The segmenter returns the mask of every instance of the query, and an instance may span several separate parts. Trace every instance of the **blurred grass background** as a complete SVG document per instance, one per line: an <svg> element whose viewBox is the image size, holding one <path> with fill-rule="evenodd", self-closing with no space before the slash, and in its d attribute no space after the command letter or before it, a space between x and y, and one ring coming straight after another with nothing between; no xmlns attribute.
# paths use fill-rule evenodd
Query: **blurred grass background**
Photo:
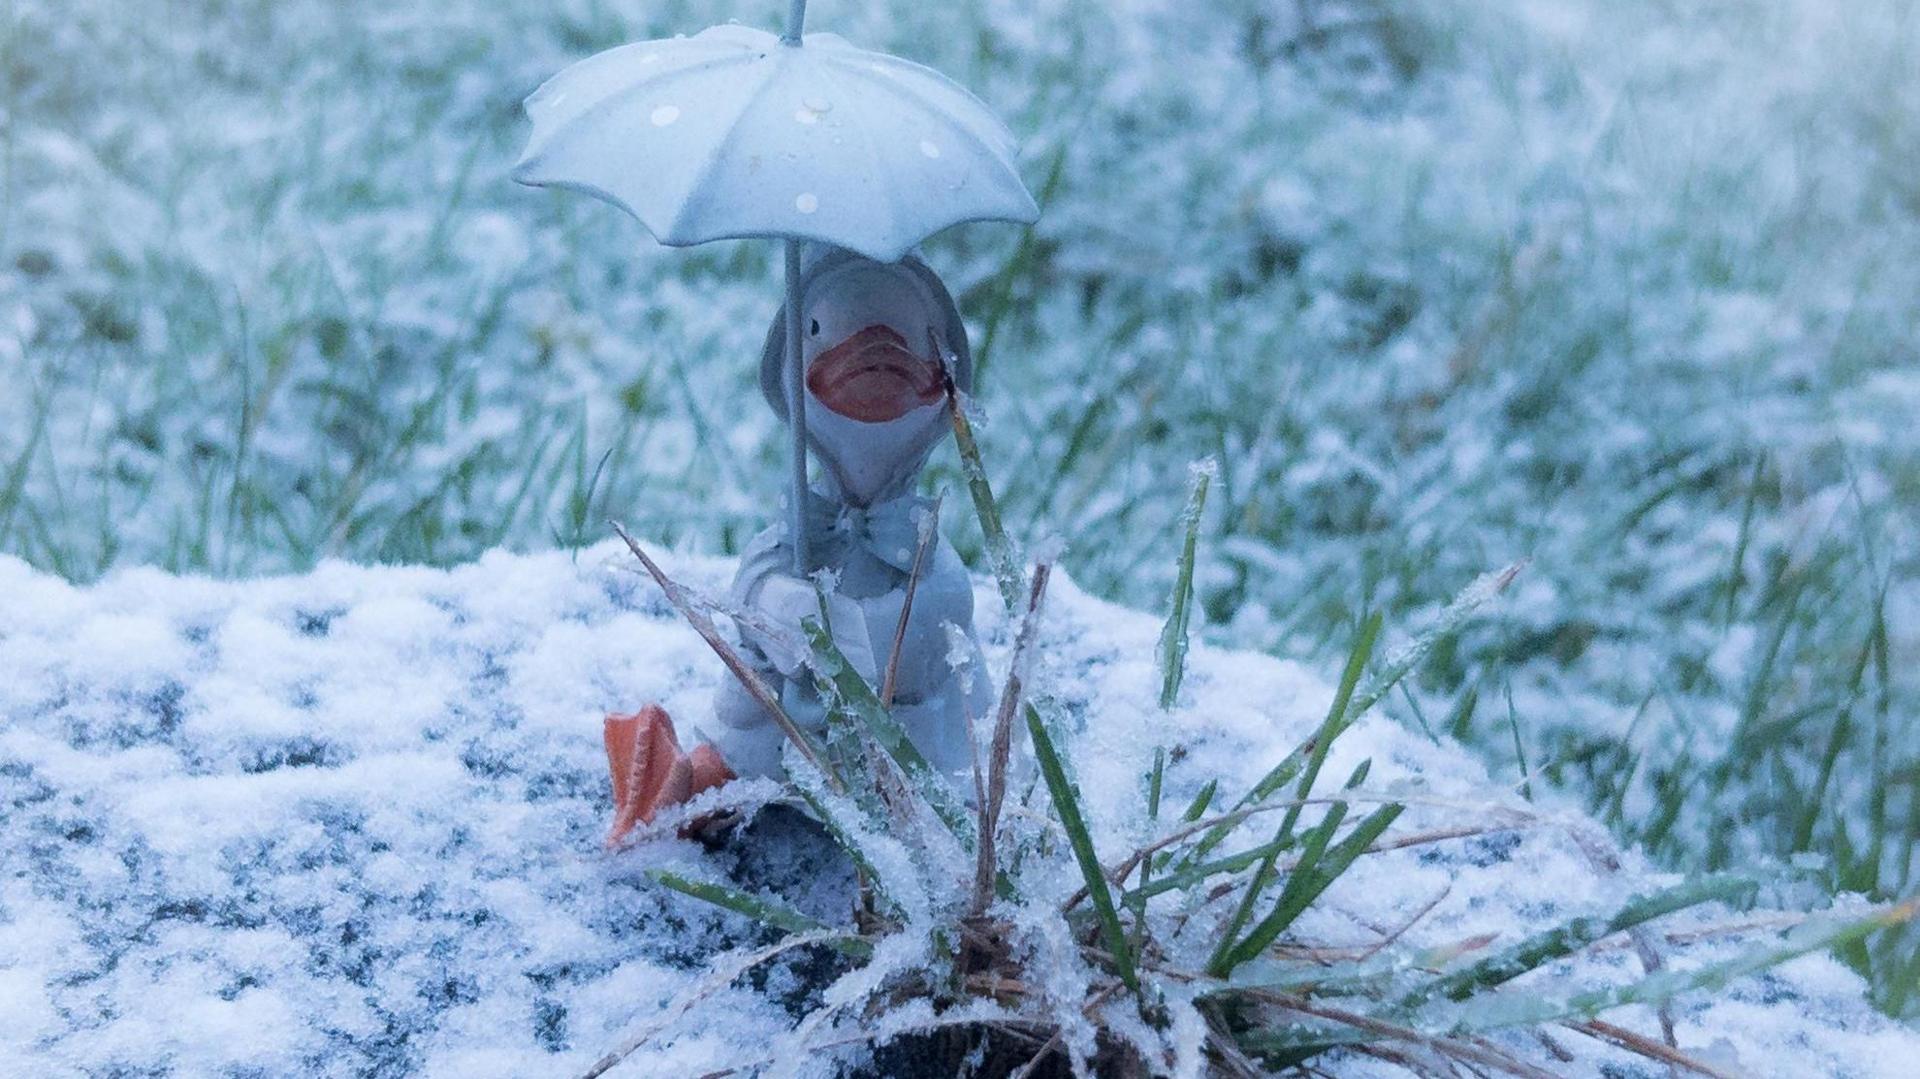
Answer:
<svg viewBox="0 0 1920 1079"><path fill-rule="evenodd" d="M1153 608L1169 593L1186 462L1212 454L1222 467L1202 535L1198 589L1208 639L1332 664L1358 621L1376 610L1415 631L1477 573L1528 557L1513 599L1440 651L1392 707L1409 725L1477 747L1497 781L1570 794L1661 861L1686 870L1792 859L1819 867L1831 888L1891 897L1920 886L1920 547L1920 12L1913 0L1558 0L1265 0L911 4L817 0L809 25L937 66L986 98L1025 141L1024 168L1047 213L1034 231L978 225L937 238L926 254L962 295L980 360L983 447L1016 531L1066 539L1065 567L1094 592ZM783 445L753 385L760 339L777 297L775 249L752 242L670 252L604 205L515 187L505 177L526 132L518 101L566 62L633 38L692 31L728 17L773 27L784 4L330 0L5 0L0 28L0 550L79 581L129 562L226 575L298 570L322 559L456 563L490 547L581 547L617 515L657 541L728 553L770 519ZM1911 937L1850 955L1896 1014L1920 1011L1920 953ZM958 468L941 457L927 484L957 488Z"/></svg>

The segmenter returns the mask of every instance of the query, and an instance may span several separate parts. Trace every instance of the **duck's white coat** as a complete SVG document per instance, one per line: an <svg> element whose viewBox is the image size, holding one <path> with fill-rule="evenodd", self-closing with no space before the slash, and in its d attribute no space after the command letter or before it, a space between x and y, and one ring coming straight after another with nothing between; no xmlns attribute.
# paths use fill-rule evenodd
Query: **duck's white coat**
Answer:
<svg viewBox="0 0 1920 1079"><path fill-rule="evenodd" d="M933 528L934 502L909 493L930 453L949 431L943 404L927 405L885 423L864 422L834 413L808 390L809 444L822 465L819 488L810 492L807 513L817 580L793 575L785 523L764 530L745 550L731 593L734 606L777 632L763 634L743 626L743 652L803 726L822 730L826 713L805 670L802 619L823 616L840 649L875 686L889 664L923 530ZM972 766L965 735L970 722L986 723L993 700L974 639L972 582L949 541L933 529L899 653L894 714L921 751L940 770L960 777ZM946 363L962 393L971 387L971 362L966 333L951 296L935 274L916 258L881 264L847 251L814 250L800 282L804 364L872 325L890 328L930 363ZM784 737L759 704L734 680L720 685L711 722L700 728L741 776L770 776L778 770ZM763 390L777 413L781 411L774 343L785 315L776 318L762 362Z"/></svg>

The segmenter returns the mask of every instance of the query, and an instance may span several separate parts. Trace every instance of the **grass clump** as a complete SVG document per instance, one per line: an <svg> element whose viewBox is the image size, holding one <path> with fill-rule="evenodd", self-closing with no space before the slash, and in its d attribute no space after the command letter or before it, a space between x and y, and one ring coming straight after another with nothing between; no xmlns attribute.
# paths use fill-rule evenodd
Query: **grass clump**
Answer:
<svg viewBox="0 0 1920 1079"><path fill-rule="evenodd" d="M1372 760L1363 760L1332 790L1320 782L1335 745L1444 638L1513 580L1517 567L1479 581L1424 635L1382 663L1373 660L1383 616L1361 619L1328 714L1304 741L1217 813L1218 781L1201 784L1177 823L1160 825L1161 799L1178 778L1178 758L1158 748L1144 790L1143 816L1158 833L1121 858L1100 850L1063 740L1031 691L1032 665L1052 566L1036 563L1009 611L1019 626L985 758L975 757L973 818L957 812L958 793L911 750L873 688L840 657L819 625L807 626L814 670L830 710L827 750L796 742L788 760L796 789L858 869L862 895L851 928L837 929L774 899L658 871L658 884L750 918L785 940L715 962L718 980L805 946L835 949L844 971L772 1056L735 1062L711 1075L750 1074L801 1055L865 1045L880 1055L917 1052L915 1069L975 1075L1259 1075L1336 1054L1517 1076L1550 1075L1534 1058L1550 1040L1501 1039L1503 1031L1569 1029L1657 1064L1706 1075L1723 1074L1664 1040L1636 1033L1603 1018L1628 1004L1656 1007L1818 950L1857 945L1920 914L1920 899L1849 914L1692 929L1693 934L1774 937L1683 972L1666 968L1644 933L1658 918L1751 899L1758 884L1744 874L1704 874L1547 927L1496 950L1492 934L1438 945L1406 943L1439 900L1408 912L1364 947L1317 939L1302 926L1330 892L1371 858L1559 823L1517 807L1453 807L1446 827L1395 830L1410 805L1442 803L1367 787ZM1211 471L1195 469L1175 591L1159 649L1162 709L1173 707L1183 676L1197 525ZM1608 980L1584 976L1568 963L1627 934L1642 951L1643 974ZM1022 795L1010 792L1016 727L1024 726L1039 777ZM588 1071L597 1076L666 1028L657 1018ZM1214 852L1248 837L1266 837L1223 856Z"/></svg>

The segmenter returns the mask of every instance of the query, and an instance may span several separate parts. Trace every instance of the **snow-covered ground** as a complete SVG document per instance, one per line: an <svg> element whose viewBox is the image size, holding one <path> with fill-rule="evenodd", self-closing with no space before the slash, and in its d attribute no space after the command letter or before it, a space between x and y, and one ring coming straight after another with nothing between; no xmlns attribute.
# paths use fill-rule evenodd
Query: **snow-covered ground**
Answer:
<svg viewBox="0 0 1920 1079"><path fill-rule="evenodd" d="M640 880L642 868L664 866L774 892L830 921L845 919L851 892L844 867L804 827L767 820L717 853L674 838L668 821L636 849L609 857L598 849L609 796L599 732L603 712L658 699L686 719L701 717L719 665L611 544L579 554L493 555L450 570L324 564L309 575L228 583L137 568L81 589L4 557L0 564L0 1073L10 1077L118 1074L530 1075L575 1071L661 1012L715 954L756 931ZM1061 581L1047 616L1042 682L1087 720L1070 741L1100 846L1113 853L1141 840L1141 779L1156 745L1185 750L1169 781L1177 805L1207 777L1243 786L1312 730L1330 691L1302 666L1257 655L1197 648L1180 708L1157 709L1156 620L1099 602ZM1407 939L1436 946L1491 932L1500 942L1614 904L1659 878L1637 858L1603 871L1604 831L1576 812L1551 810L1519 830L1366 858L1299 927L1314 939L1366 941L1441 896ZM1920 1053L1920 1036L1875 1014L1856 975L1822 955L1707 996L1689 997L1677 1014L1681 1047L1738 1074L1896 1076ZM810 987L807 962L723 990L667 1028L625 1066L628 1076L683 1075L796 1050L788 1032ZM1339 743L1329 774L1374 759L1369 788L1416 798L1400 828L1536 808L1499 789L1466 753L1369 718ZM1552 1037L1577 1063L1555 1058L1529 1034L1504 1042L1560 1073L1595 1076L1624 1057L1564 1030ZM1639 972L1632 950L1613 946L1551 973L1597 985ZM718 587L731 570L723 560L678 558L669 567L697 586ZM1688 970L1730 945L1713 941L1664 949L1673 969ZM1005 627L987 617L991 662L1005 658ZM1379 1074L1377 1063L1334 1062L1334 1074ZM1726 915L1709 909L1661 927L1677 929ZM1651 1016L1630 1011L1618 1021L1654 1034Z"/></svg>

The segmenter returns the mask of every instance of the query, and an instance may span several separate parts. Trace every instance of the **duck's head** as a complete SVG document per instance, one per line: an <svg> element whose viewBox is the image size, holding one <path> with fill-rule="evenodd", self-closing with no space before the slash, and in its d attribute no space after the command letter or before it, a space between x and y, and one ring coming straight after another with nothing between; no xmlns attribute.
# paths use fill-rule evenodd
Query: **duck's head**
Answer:
<svg viewBox="0 0 1920 1079"><path fill-rule="evenodd" d="M802 352L809 439L839 498L865 506L903 493L945 431L943 366L963 392L970 386L971 362L963 325L948 290L922 261L912 257L885 264L840 249L815 258L802 274ZM762 392L784 420L785 308L769 329L761 372Z"/></svg>

